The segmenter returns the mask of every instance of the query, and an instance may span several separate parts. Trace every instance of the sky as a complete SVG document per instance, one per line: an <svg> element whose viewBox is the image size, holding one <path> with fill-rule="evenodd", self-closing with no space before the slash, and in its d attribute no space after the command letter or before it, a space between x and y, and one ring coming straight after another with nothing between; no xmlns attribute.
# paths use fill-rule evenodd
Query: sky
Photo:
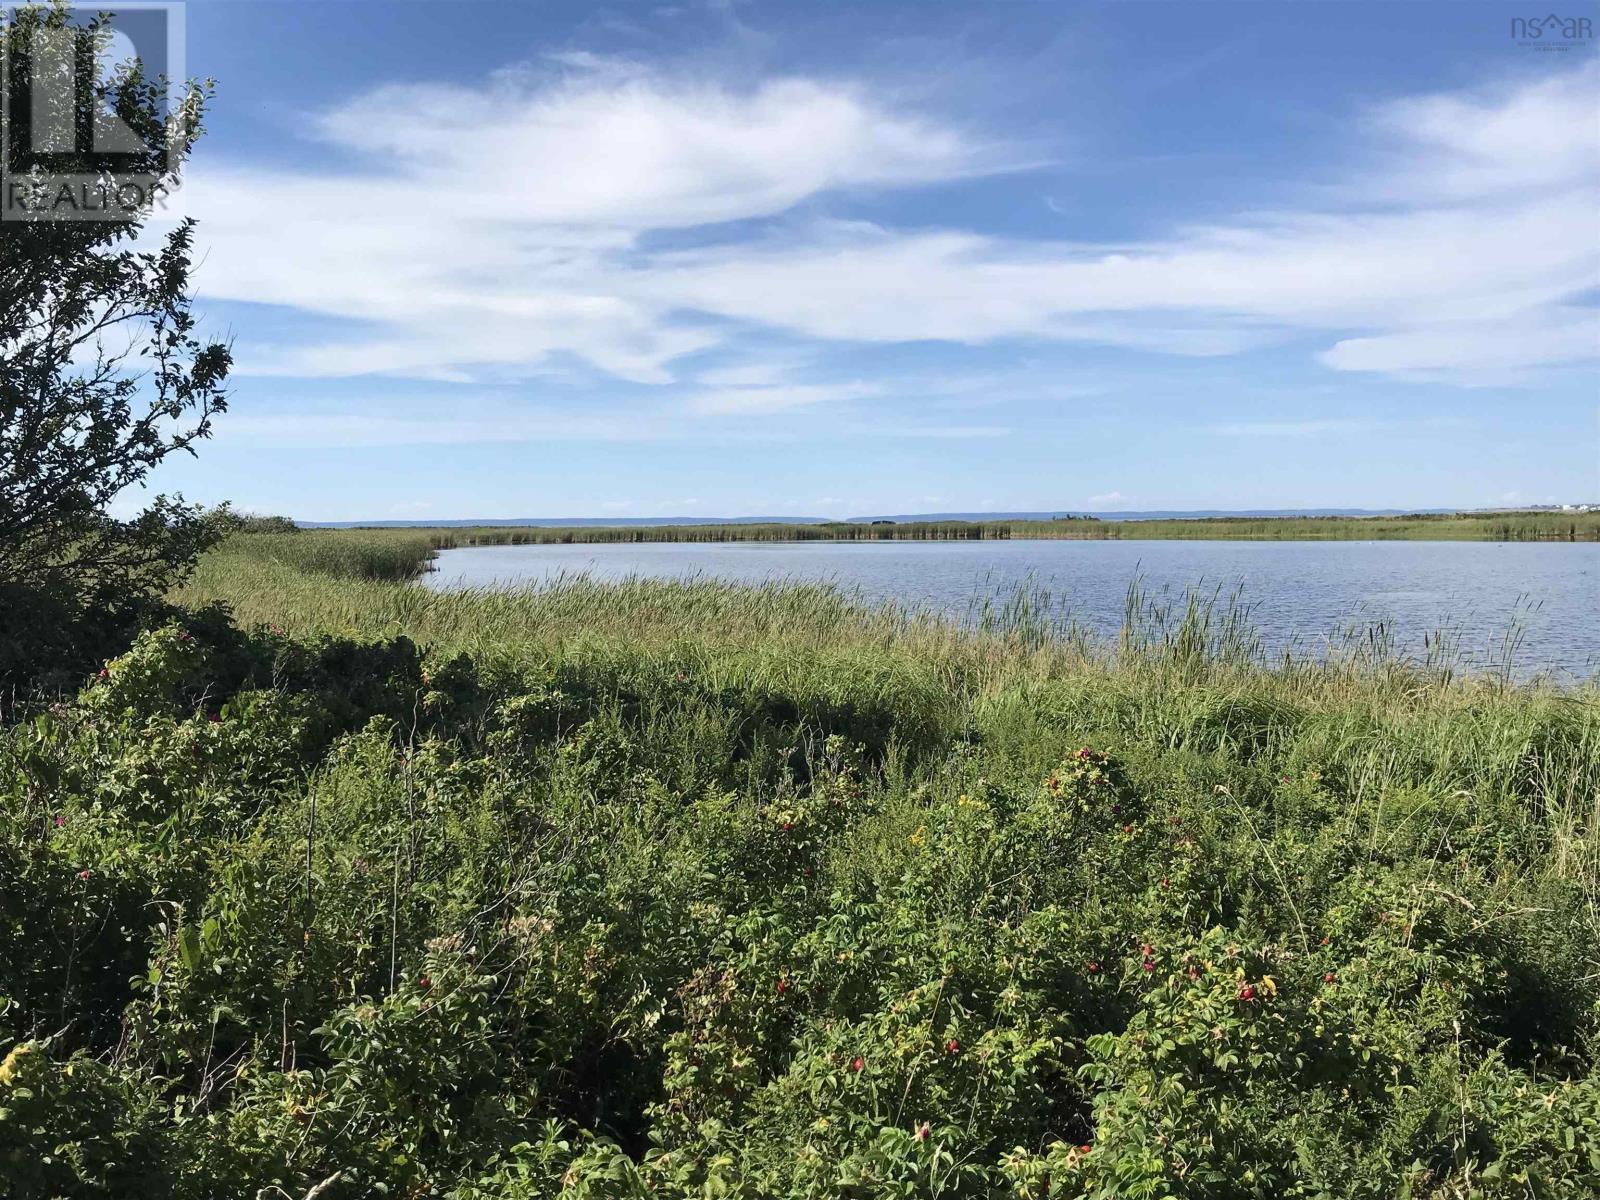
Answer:
<svg viewBox="0 0 1600 1200"><path fill-rule="evenodd" d="M191 0L186 9L186 70L217 80L205 136L187 172L183 205L199 221L196 308L235 351L229 410L197 458L162 467L151 486L195 500L313 520L1350 507L1461 507L1600 500L1600 60L1595 42L1525 45L1510 30L1527 6L1496 3L757 3L535 3Z"/></svg>

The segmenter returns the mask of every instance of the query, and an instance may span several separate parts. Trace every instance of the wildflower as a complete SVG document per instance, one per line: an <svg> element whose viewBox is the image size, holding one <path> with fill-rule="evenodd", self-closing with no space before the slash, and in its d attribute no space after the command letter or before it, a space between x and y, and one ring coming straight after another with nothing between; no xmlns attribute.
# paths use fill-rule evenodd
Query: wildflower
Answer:
<svg viewBox="0 0 1600 1200"><path fill-rule="evenodd" d="M1125 834L1131 834L1134 830L1134 825L1130 823L1123 825L1122 830Z"/></svg>
<svg viewBox="0 0 1600 1200"><path fill-rule="evenodd" d="M1154 971L1155 967L1155 963L1150 959L1146 958L1143 962L1142 966L1144 971L1148 973Z"/></svg>
<svg viewBox="0 0 1600 1200"><path fill-rule="evenodd" d="M56 814L53 819L53 823L55 827L59 828L64 826L65 820L63 816L59 814Z"/></svg>
<svg viewBox="0 0 1600 1200"><path fill-rule="evenodd" d="M946 1043L945 1048L946 1052L950 1054L955 1054L960 1052L961 1046L957 1039L952 1038Z"/></svg>
<svg viewBox="0 0 1600 1200"><path fill-rule="evenodd" d="M858 1055L853 1060L851 1064L851 1070L856 1073L860 1073L864 1068L864 1061L863 1057Z"/></svg>
<svg viewBox="0 0 1600 1200"><path fill-rule="evenodd" d="M1085 1155L1091 1152L1092 1148L1090 1144L1085 1143L1078 1146L1078 1151L1080 1155Z"/></svg>
<svg viewBox="0 0 1600 1200"><path fill-rule="evenodd" d="M1331 984L1337 982L1337 977L1335 973L1330 971L1325 973L1322 978L1324 983Z"/></svg>
<svg viewBox="0 0 1600 1200"><path fill-rule="evenodd" d="M919 846L923 844L925 837L925 826L919 825L917 829L911 834L908 840L912 845Z"/></svg>
<svg viewBox="0 0 1600 1200"><path fill-rule="evenodd" d="M1249 1002L1255 1000L1257 995L1256 989L1253 985L1245 984L1238 990L1238 998L1243 1001Z"/></svg>
<svg viewBox="0 0 1600 1200"><path fill-rule="evenodd" d="M793 828L793 823L790 821L784 821L781 825L782 832L791 832Z"/></svg>
<svg viewBox="0 0 1600 1200"><path fill-rule="evenodd" d="M1099 972L1101 966L1095 961L1090 961L1087 965L1087 969L1090 974L1095 974Z"/></svg>
<svg viewBox="0 0 1600 1200"><path fill-rule="evenodd" d="M109 672L107 668L103 667L98 670L97 677L103 680L109 678Z"/></svg>
<svg viewBox="0 0 1600 1200"><path fill-rule="evenodd" d="M813 874L813 869L808 866L803 869L803 875L806 877L811 877Z"/></svg>
<svg viewBox="0 0 1600 1200"><path fill-rule="evenodd" d="M780 976L776 982L776 993L781 996L787 992L789 985L787 979Z"/></svg>
<svg viewBox="0 0 1600 1200"><path fill-rule="evenodd" d="M92 870L85 868L78 871L78 878L82 881L86 881L90 879L92 875Z"/></svg>
<svg viewBox="0 0 1600 1200"><path fill-rule="evenodd" d="M930 1126L926 1123L922 1123L917 1128L915 1134L916 1140L920 1142L926 1142L930 1135Z"/></svg>
<svg viewBox="0 0 1600 1200"><path fill-rule="evenodd" d="M1153 947L1147 943L1141 945L1141 954L1147 958L1153 955Z"/></svg>
<svg viewBox="0 0 1600 1200"><path fill-rule="evenodd" d="M219 712L213 712L208 715L208 721L211 723L221 723L222 718Z"/></svg>

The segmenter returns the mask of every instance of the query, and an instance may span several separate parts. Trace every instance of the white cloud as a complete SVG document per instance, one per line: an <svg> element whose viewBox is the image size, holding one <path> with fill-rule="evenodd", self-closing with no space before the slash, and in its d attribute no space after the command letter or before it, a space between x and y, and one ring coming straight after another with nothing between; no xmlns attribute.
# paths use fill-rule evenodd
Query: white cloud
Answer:
<svg viewBox="0 0 1600 1200"><path fill-rule="evenodd" d="M1466 321L1440 324L1378 336L1342 340L1318 357L1334 369L1379 371L1427 378L1442 375L1457 382L1491 385L1515 379L1528 368L1579 362L1600 357L1600 311L1549 305L1514 314L1500 321Z"/></svg>
<svg viewBox="0 0 1600 1200"><path fill-rule="evenodd" d="M1114 490L1109 492L1090 496L1086 502L1088 506L1096 508L1120 507L1129 502L1131 498L1120 492Z"/></svg>
<svg viewBox="0 0 1600 1200"><path fill-rule="evenodd" d="M687 406L691 412L703 415L758 414L777 412L820 404L871 397L880 393L880 387L862 382L829 385L791 385L726 387L696 394L688 399Z"/></svg>
<svg viewBox="0 0 1600 1200"><path fill-rule="evenodd" d="M338 319L324 334L283 344L239 343L240 373L315 376L383 374L469 382L525 379L571 358L637 384L682 384L687 357L727 347L756 327L831 343L1052 339L1185 355L1231 355L1290 338L1324 338L1316 357L1327 368L1472 383L1511 381L1543 368L1597 357L1597 316L1585 305L1600 281L1593 189L1600 183L1599 64L1481 92L1408 98L1374 110L1362 124L1372 166L1351 172L1320 208L1250 214L1125 245L1003 239L965 230L901 230L822 220L761 223L830 191L914 186L1008 167L1009 152L852 85L784 78L744 90L587 59L561 75L502 74L480 88L409 85L377 89L317 118L315 129L344 167L326 171L195 167L187 193L207 245L196 277L201 294ZM795 363L701 367L683 405L706 417L777 412L872 395L865 385L817 382ZM698 248L660 248L652 232L697 230Z"/></svg>

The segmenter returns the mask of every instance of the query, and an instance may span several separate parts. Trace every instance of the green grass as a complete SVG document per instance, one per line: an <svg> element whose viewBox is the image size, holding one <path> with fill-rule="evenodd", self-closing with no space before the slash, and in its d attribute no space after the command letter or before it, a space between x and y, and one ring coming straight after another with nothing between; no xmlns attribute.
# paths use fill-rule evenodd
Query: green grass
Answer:
<svg viewBox="0 0 1600 1200"><path fill-rule="evenodd" d="M434 593L400 576L434 533L361 531L236 536L209 555L177 598L196 612L186 627L155 630L72 700L0 735L0 1165L17 1197L407 1196L467 1200L604 1197L1281 1198L1592 1197L1600 1176L1600 693L1458 673L1445 661L1404 661L1374 641L1322 659L1267 659L1242 606L1200 594L1171 609L1132 593L1126 630L1109 644L1057 626L1034 594L1001 598L966 627L906 609L865 607L830 587L574 578L542 589Z"/></svg>
<svg viewBox="0 0 1600 1200"><path fill-rule="evenodd" d="M1576 513L1511 511L1378 517L1232 518L1131 521L1071 519L1044 521L914 521L880 524L834 522L815 524L726 524L663 526L498 526L365 529L333 532L317 530L317 536L383 539L421 537L437 548L478 545L673 542L728 542L1047 539L1052 540L1409 540L1600 541L1600 512Z"/></svg>

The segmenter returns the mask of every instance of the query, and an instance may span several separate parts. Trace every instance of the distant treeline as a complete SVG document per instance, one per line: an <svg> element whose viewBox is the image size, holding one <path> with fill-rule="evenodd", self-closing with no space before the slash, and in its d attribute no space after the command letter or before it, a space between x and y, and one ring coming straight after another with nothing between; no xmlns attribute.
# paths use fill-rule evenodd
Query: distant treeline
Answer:
<svg viewBox="0 0 1600 1200"><path fill-rule="evenodd" d="M249 518L240 528L258 558L274 559L303 572L388 580L408 580L424 572L436 551L461 547L595 543L856 542L1041 539L1064 540L1436 540L1600 542L1600 513L1505 512L1460 514L1418 514L1395 517L1218 518L1132 521L1065 519L1037 521L762 524L549 527L531 526L300 529L278 518Z"/></svg>
<svg viewBox="0 0 1600 1200"><path fill-rule="evenodd" d="M754 524L560 527L510 526L397 530L386 532L427 535L435 548L501 545L595 543L985 540L1032 539L1087 540L1203 539L1208 540L1397 540L1600 541L1600 513L1501 512L1495 513L1415 514L1393 517L1214 518L1128 521L1069 519L1021 521L918 521L891 523Z"/></svg>

